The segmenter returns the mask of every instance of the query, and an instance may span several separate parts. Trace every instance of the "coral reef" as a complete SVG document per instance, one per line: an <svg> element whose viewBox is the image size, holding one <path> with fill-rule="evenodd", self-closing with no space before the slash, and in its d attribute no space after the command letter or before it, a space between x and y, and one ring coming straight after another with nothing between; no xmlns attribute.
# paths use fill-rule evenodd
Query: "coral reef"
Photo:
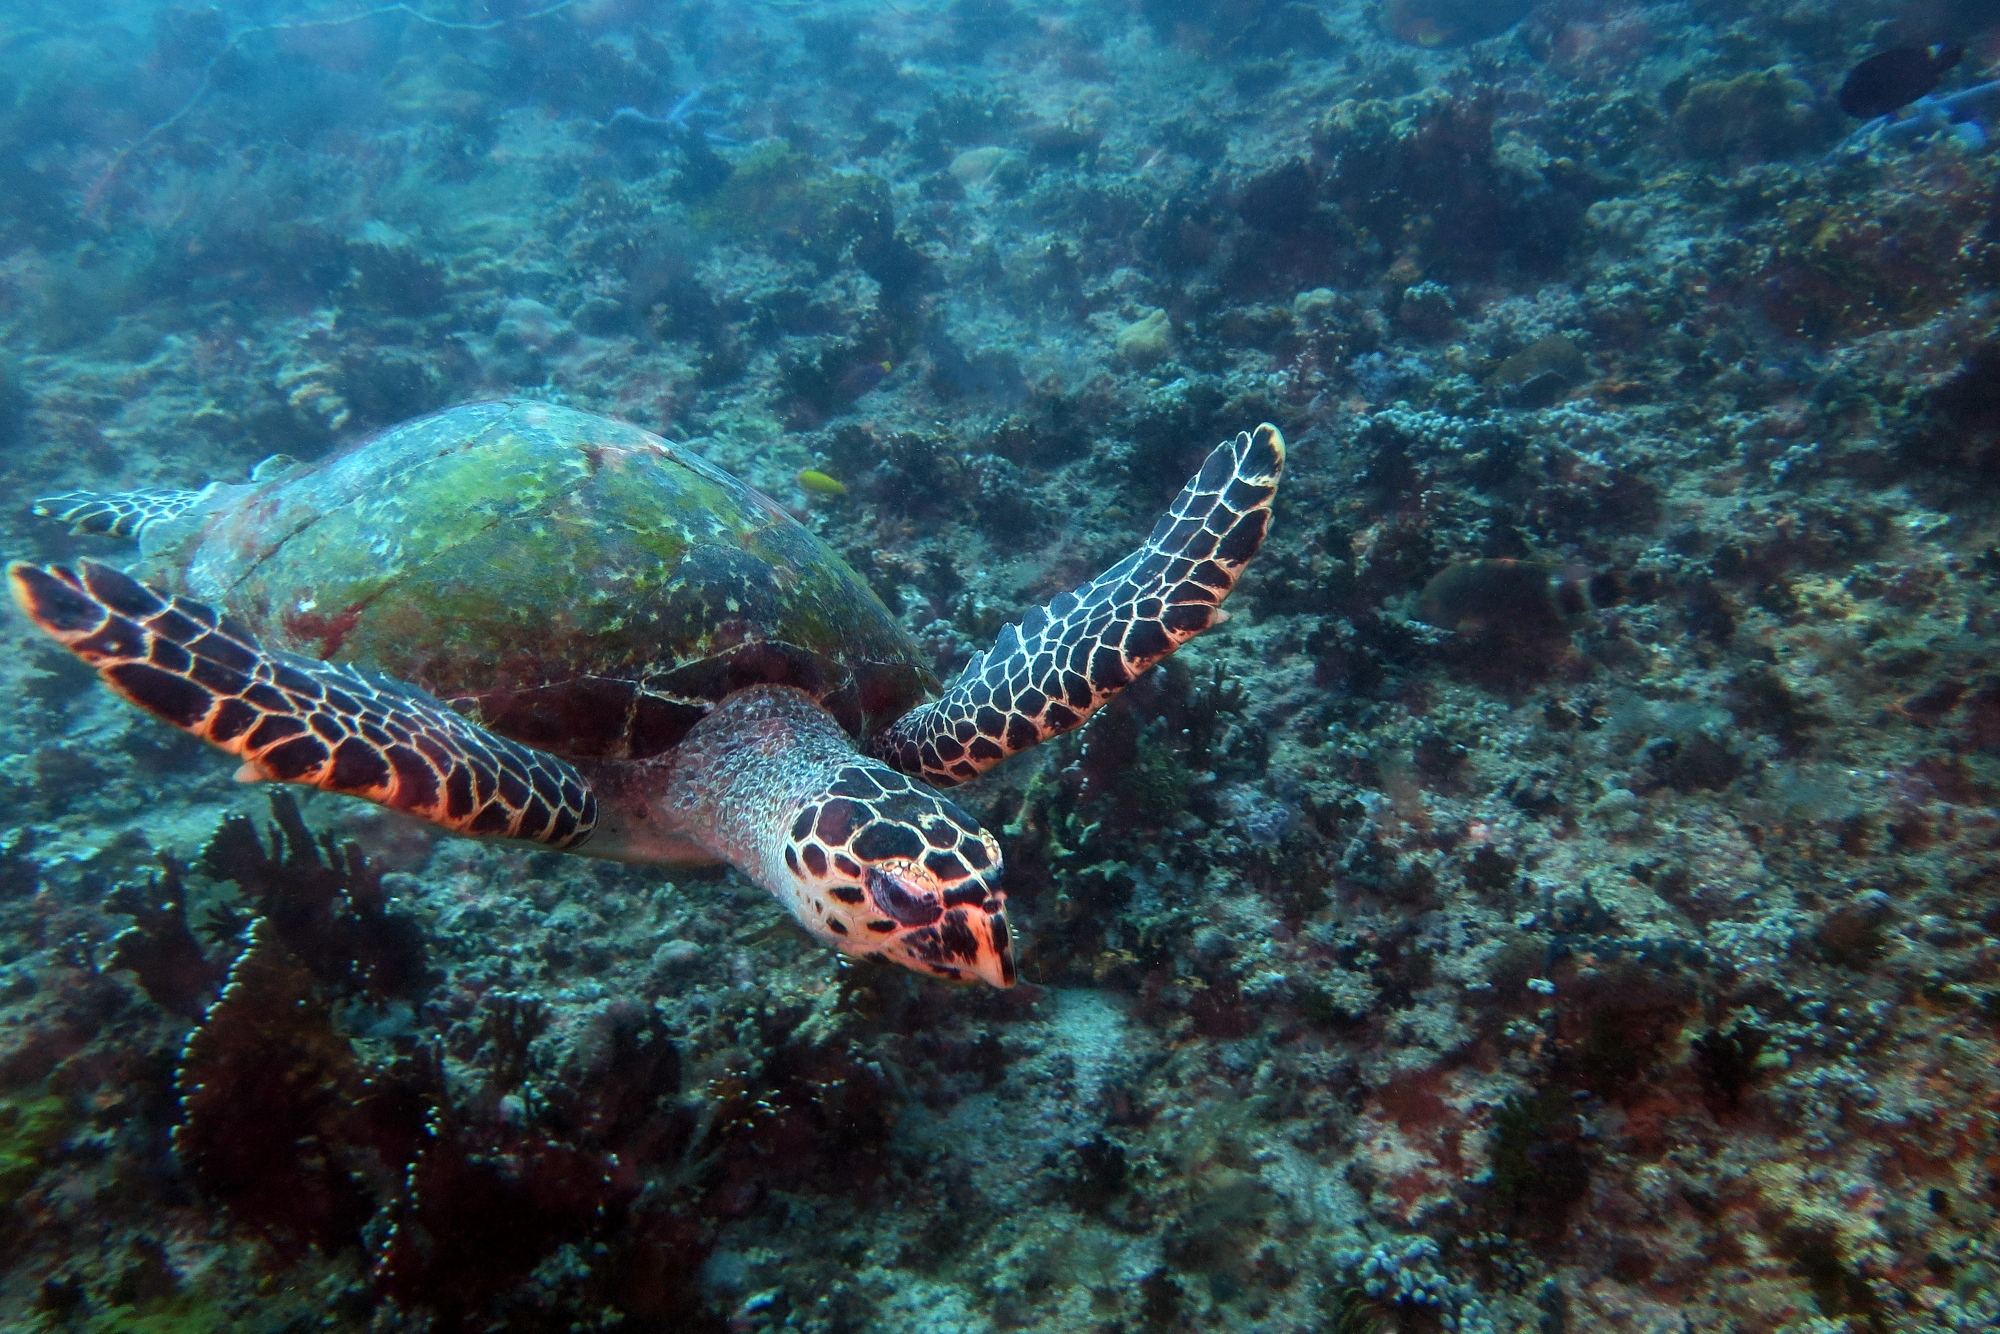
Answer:
<svg viewBox="0 0 2000 1334"><path fill-rule="evenodd" d="M0 743L0 1326L55 1330L1292 1331L1974 1331L2000 1321L2000 666L1998 158L1934 120L1850 139L1833 90L1883 33L1869 7L1219 3L686 6L565 3L348 10L22 7L0 89L0 525L10 557L122 559L27 512L47 492L238 481L274 453L314 459L433 406L504 394L568 401L671 434L796 512L851 563L948 674L1025 608L1123 556L1213 441L1267 418L1293 442L1273 534L1219 626L1072 734L954 793L1003 843L1024 984L998 994L839 963L730 873L624 867L453 840L335 799L269 802L10 624ZM1954 27L1970 86L1992 40Z"/></svg>

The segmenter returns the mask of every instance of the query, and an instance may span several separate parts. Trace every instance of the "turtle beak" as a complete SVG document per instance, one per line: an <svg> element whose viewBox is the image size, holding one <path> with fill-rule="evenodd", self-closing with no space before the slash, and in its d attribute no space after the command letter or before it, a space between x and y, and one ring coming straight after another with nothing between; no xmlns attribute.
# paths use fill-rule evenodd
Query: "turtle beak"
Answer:
<svg viewBox="0 0 2000 1334"><path fill-rule="evenodd" d="M1017 972L1013 954L1011 933L1003 901L998 911L989 913L977 909L977 917L985 919L973 923L974 934L985 938L972 964L973 971L983 980L996 988L1011 989L1017 981Z"/></svg>
<svg viewBox="0 0 2000 1334"><path fill-rule="evenodd" d="M970 879L940 895L935 887L894 868L868 867L863 874L868 897L883 916L880 925L886 929L899 922L902 928L883 942L885 953L912 970L959 981L973 975L1000 989L1012 987L1016 980L1011 931L1006 917L1005 893L988 885L999 878L997 864L986 876Z"/></svg>

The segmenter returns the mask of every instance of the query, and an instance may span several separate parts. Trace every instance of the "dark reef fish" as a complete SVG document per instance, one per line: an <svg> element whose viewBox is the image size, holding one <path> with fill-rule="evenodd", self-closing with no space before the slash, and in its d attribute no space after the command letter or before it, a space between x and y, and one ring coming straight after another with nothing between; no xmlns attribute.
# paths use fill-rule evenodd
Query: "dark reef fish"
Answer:
<svg viewBox="0 0 2000 1334"><path fill-rule="evenodd" d="M1861 61L1847 75L1839 91L1838 102L1843 112L1857 119L1869 120L1889 115L1930 94L1964 55L1964 48L1956 45L1936 45L1927 47L1906 47L1882 52Z"/></svg>
<svg viewBox="0 0 2000 1334"><path fill-rule="evenodd" d="M1624 602L1634 590L1633 582L1616 572L1580 573L1549 563L1507 558L1483 558L1454 562L1433 576L1419 595L1416 614L1420 620L1440 628L1473 635L1495 634L1514 639L1533 639L1564 633L1588 613Z"/></svg>

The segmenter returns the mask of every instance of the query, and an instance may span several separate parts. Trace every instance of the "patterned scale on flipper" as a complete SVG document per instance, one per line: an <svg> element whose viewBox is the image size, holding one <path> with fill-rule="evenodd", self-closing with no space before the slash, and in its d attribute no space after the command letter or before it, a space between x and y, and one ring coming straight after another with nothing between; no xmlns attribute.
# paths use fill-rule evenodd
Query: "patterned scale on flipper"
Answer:
<svg viewBox="0 0 2000 1334"><path fill-rule="evenodd" d="M488 733L428 694L384 676L267 649L241 624L193 600L156 591L106 565L85 561L74 570L19 564L9 571L18 603L38 626L91 665L118 695L245 761L239 778L284 781L359 796L461 833L535 841L563 850L586 839L596 822L596 801L582 777L565 761Z"/></svg>
<svg viewBox="0 0 2000 1334"><path fill-rule="evenodd" d="M33 514L69 524L71 534L132 538L139 536L148 526L178 518L201 499L202 492L171 489L150 489L116 493L71 491L36 499L32 507Z"/></svg>
<svg viewBox="0 0 2000 1334"><path fill-rule="evenodd" d="M1028 613L1019 624L1004 628L993 646L973 659L937 701L915 708L874 740L872 753L899 770L940 786L954 785L1033 745L1076 727L1144 670L1217 621L1223 601L1263 540L1284 462L1285 442L1276 427L1266 424L1216 446L1141 547L1091 582Z"/></svg>

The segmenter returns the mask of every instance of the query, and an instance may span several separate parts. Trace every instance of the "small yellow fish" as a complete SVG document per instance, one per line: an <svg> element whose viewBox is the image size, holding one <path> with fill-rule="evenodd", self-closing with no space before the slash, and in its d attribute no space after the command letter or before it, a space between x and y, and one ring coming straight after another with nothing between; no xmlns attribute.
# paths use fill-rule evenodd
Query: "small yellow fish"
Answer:
<svg viewBox="0 0 2000 1334"><path fill-rule="evenodd" d="M797 474L796 481L800 488L810 493L827 496L845 495L847 489L843 483L836 478L824 472L813 469L804 469Z"/></svg>

